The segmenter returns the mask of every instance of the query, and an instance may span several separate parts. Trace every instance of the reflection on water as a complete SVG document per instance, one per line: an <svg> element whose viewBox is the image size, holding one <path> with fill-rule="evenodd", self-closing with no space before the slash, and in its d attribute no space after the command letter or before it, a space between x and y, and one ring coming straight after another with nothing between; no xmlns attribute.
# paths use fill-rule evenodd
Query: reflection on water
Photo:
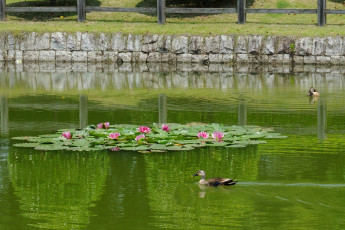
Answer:
<svg viewBox="0 0 345 230"><path fill-rule="evenodd" d="M204 169L207 175L214 175L226 177L231 177L236 180L238 179L242 181L256 179L257 163L257 147L250 147L245 150L225 149L203 149L167 155L165 154L145 155L145 159L147 175L146 179L148 194L150 201L150 207L154 211L157 221L154 225L158 227L173 229L209 228L207 222L211 220L214 227L222 227L222 223L231 223L239 226L238 219L244 218L246 212L250 210L246 203L239 200L233 203L230 199L225 199L221 210L219 200L209 203L210 199L218 190L220 195L228 194L232 191L238 189L235 185L226 190L222 188L204 187L200 188L197 183L198 179L192 178L189 176L199 169ZM224 214L229 215L232 211L233 209L231 220L225 222ZM197 198L203 197L208 203L201 202ZM232 207L225 214L224 210Z"/></svg>
<svg viewBox="0 0 345 230"><path fill-rule="evenodd" d="M327 119L326 115L327 113L326 108L326 104L325 99L322 98L319 102L318 104L317 115L317 120L318 138L321 139L325 139L326 137Z"/></svg>
<svg viewBox="0 0 345 230"><path fill-rule="evenodd" d="M0 130L0 134L4 135L8 134L8 101L7 97L3 96L1 98L1 115Z"/></svg>
<svg viewBox="0 0 345 230"><path fill-rule="evenodd" d="M292 70L290 66L277 67L271 66L245 66L235 67L224 65L224 66L219 65L218 71L196 71L191 68L190 69L173 71L157 66L158 70L145 69L147 70L135 69L133 67L121 69L105 69L102 71L95 71L86 69L79 71L64 70L53 68L49 71L40 71L39 65L37 70L29 69L25 71L12 72L2 71L0 77L0 84L3 89L10 89L23 88L27 90L53 90L57 91L70 90L110 89L145 89L178 88L186 89L193 88L208 88L220 90L239 89L253 93L269 89L270 91L278 86L294 86L295 90L304 89L306 95L309 88L312 86L316 87L323 94L329 89L342 89L345 87L344 70L339 67L317 67L313 66L306 72L299 73L298 68Z"/></svg>
<svg viewBox="0 0 345 230"><path fill-rule="evenodd" d="M344 211L345 203L345 125L344 121L345 109L345 70L337 67L328 68L304 67L308 71L299 73L302 67L222 66L204 67L187 66L181 69L195 71L169 71L152 66L141 67L140 71L133 71L132 66L123 66L119 69L101 68L102 72L91 71L89 66L72 67L74 72L67 68L46 65L33 69L23 66L23 71L17 71L13 68L0 73L1 114L0 159L0 229L27 229L33 228L56 229L167 229L223 229L227 228L244 229L343 229L345 225ZM84 152L78 153L60 152L48 153L11 147L14 142L10 138L14 136L47 134L63 128L78 128L106 121L116 124L125 123L133 124L202 122L209 123L216 122L230 124L269 126L290 137L280 140L269 140L267 144L240 149L222 148L197 149L190 151L148 154L124 152ZM208 177L228 177L240 182L228 188L199 187L198 179L189 177L199 169L205 170ZM316 87L322 95L318 100L305 96L310 86Z"/></svg>
<svg viewBox="0 0 345 230"><path fill-rule="evenodd" d="M79 128L82 129L88 125L88 110L87 105L88 99L86 95L80 95L79 98Z"/></svg>
<svg viewBox="0 0 345 230"><path fill-rule="evenodd" d="M93 206L93 202L98 200L103 191L108 168L108 157L103 154L86 155L76 153L67 155L63 153L27 153L27 151L21 151L13 150L9 155L8 159L11 182L16 194L19 199L22 216L34 220L30 225L40 228L53 229L84 229L89 223L90 214L88 208Z"/></svg>

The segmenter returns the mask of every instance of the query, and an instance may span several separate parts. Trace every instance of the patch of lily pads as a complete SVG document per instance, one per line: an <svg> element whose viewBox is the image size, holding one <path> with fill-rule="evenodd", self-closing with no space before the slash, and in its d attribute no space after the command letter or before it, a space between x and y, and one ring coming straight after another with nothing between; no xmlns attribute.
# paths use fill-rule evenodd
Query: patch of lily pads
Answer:
<svg viewBox="0 0 345 230"><path fill-rule="evenodd" d="M255 126L229 126L215 123L211 124L191 123L193 124L166 124L160 125L155 123L150 126L142 126L123 124L125 125L110 125L108 121L97 125L91 125L83 129L79 129L69 130L71 129L58 130L57 133L37 136L14 137L13 140L24 141L13 145L17 147L26 147L47 151L56 150L79 151L98 151L102 150L117 151L136 151L145 153L154 152L158 152L191 150L196 148L207 147L216 147L237 148L266 143L265 139L269 139L286 138L286 136L276 133L270 128L266 128Z"/></svg>

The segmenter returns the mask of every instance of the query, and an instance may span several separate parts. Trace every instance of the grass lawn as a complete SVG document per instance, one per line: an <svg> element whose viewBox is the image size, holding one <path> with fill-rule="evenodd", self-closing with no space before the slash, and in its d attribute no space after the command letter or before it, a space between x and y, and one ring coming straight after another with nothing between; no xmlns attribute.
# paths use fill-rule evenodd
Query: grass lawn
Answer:
<svg viewBox="0 0 345 230"><path fill-rule="evenodd" d="M327 25L324 27L317 27L317 14L247 14L247 23L244 25L237 25L237 14L199 15L167 15L166 25L158 25L156 15L133 13L108 13L94 12L87 14L85 23L78 23L76 14L57 14L46 13L34 14L7 14L6 21L0 22L0 31L11 31L15 32L28 31L44 32L51 31L59 31L72 32L79 31L84 32L109 33L121 31L125 33L131 33L186 34L209 35L226 34L250 34L273 35L316 36L330 36L345 35L345 15L327 15ZM317 9L317 0L254 0L253 3L249 4L247 8L294 8ZM157 1L153 0L90 0L87 5L105 6L112 7L155 7ZM49 2L31 1L7 0L7 6L20 6L49 5ZM345 0L327 0L327 9L345 9ZM71 5L75 5L77 1L71 1L61 2L57 0L57 2L60 6Z"/></svg>

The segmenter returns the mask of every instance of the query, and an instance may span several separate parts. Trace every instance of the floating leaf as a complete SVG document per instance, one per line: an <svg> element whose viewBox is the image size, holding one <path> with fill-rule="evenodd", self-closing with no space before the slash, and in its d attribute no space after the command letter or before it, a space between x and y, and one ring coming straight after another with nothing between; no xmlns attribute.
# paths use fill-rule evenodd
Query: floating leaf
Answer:
<svg viewBox="0 0 345 230"><path fill-rule="evenodd" d="M241 141L234 141L235 146L236 144L239 145L251 145L264 144L268 142L261 140L243 140Z"/></svg>
<svg viewBox="0 0 345 230"><path fill-rule="evenodd" d="M154 150L166 150L167 148L167 146L162 144L154 144L148 147L151 149Z"/></svg>
<svg viewBox="0 0 345 230"><path fill-rule="evenodd" d="M187 149L182 146L178 146L174 145L175 146L169 146L168 145L167 150L179 151Z"/></svg>
<svg viewBox="0 0 345 230"><path fill-rule="evenodd" d="M66 150L70 148L66 146L56 145L39 145L34 149L39 150L51 151L54 150Z"/></svg>
<svg viewBox="0 0 345 230"><path fill-rule="evenodd" d="M271 134L267 134L265 137L265 138L270 139L280 139L287 138L287 136L282 136L281 134L277 133L269 133Z"/></svg>
<svg viewBox="0 0 345 230"><path fill-rule="evenodd" d="M266 136L264 133L256 133L252 134L246 135L241 136L242 139L257 139L262 138Z"/></svg>
<svg viewBox="0 0 345 230"><path fill-rule="evenodd" d="M246 146L247 145L235 144L233 145L229 145L225 147L229 148L245 148Z"/></svg>
<svg viewBox="0 0 345 230"><path fill-rule="evenodd" d="M148 147L143 145L142 146L134 147L122 147L121 150L132 151L144 151L148 149Z"/></svg>
<svg viewBox="0 0 345 230"><path fill-rule="evenodd" d="M213 124L191 123L186 125L176 124L168 124L170 128L169 132L163 131L160 125L154 123L151 127L152 132L145 134L145 137L139 141L135 141L136 136L140 134L137 129L139 125L111 125L108 130L102 129L95 129L95 126L89 126L84 129L63 129L54 134L41 135L36 137L25 136L12 138L13 140L22 141L26 142L14 144L15 147L30 147L41 150L91 151L107 150L112 149L129 151L152 152L178 151L189 150L202 147L228 147L237 148L252 144L259 144L266 143L262 138L287 138L278 133L273 133L270 128L263 128L256 126L228 126L221 124ZM221 132L225 135L221 142L215 141L211 138L204 139L202 138L197 138L197 133L204 131L210 134L214 132ZM71 139L62 138L61 133L68 130L72 135ZM108 138L109 134L117 132L122 135L118 138L113 140Z"/></svg>
<svg viewBox="0 0 345 230"><path fill-rule="evenodd" d="M210 146L224 146L228 145L228 143L223 141L219 142L214 142L216 141L212 142L209 142L205 145Z"/></svg>
<svg viewBox="0 0 345 230"><path fill-rule="evenodd" d="M60 134L47 134L45 135L40 135L37 137L48 138L57 138L61 136Z"/></svg>
<svg viewBox="0 0 345 230"><path fill-rule="evenodd" d="M85 139L79 139L74 141L71 143L75 146L77 146L84 147L89 145L89 142Z"/></svg>
<svg viewBox="0 0 345 230"><path fill-rule="evenodd" d="M40 145L38 144L40 143L17 143L12 146L19 147L25 147L34 148Z"/></svg>
<svg viewBox="0 0 345 230"><path fill-rule="evenodd" d="M195 139L191 140L176 140L175 143L182 144L199 144L203 141L206 141L203 139Z"/></svg>
<svg viewBox="0 0 345 230"><path fill-rule="evenodd" d="M10 139L15 140L26 140L27 142L28 139L37 138L37 137L28 136L25 136L21 137L14 137Z"/></svg>

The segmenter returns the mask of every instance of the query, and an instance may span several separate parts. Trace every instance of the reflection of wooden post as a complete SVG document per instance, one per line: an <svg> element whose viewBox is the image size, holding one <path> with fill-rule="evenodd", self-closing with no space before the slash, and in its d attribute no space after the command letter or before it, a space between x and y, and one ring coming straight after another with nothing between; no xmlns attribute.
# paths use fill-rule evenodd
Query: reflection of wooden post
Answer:
<svg viewBox="0 0 345 230"><path fill-rule="evenodd" d="M77 0L77 8L78 22L84 22L86 18L85 0Z"/></svg>
<svg viewBox="0 0 345 230"><path fill-rule="evenodd" d="M167 121L167 110L166 99L166 95L164 94L160 94L159 97L159 103L158 107L159 117L159 123L166 123Z"/></svg>
<svg viewBox="0 0 345 230"><path fill-rule="evenodd" d="M165 24L166 19L165 12L165 0L157 0L157 10L158 24L162 24L161 25Z"/></svg>
<svg viewBox="0 0 345 230"><path fill-rule="evenodd" d="M318 138L320 139L324 139L326 138L327 120L326 104L324 100L325 99L320 99L318 104L317 113L317 130Z"/></svg>
<svg viewBox="0 0 345 230"><path fill-rule="evenodd" d="M3 134L8 134L9 130L8 123L8 108L7 97L3 97L5 96L1 97L1 126L0 133Z"/></svg>
<svg viewBox="0 0 345 230"><path fill-rule="evenodd" d="M0 21L1 21L5 20L5 16L6 16L5 12L6 4L6 0L0 0Z"/></svg>
<svg viewBox="0 0 345 230"><path fill-rule="evenodd" d="M243 126L245 126L247 123L247 111L246 102L244 98L240 98L239 102L238 111L238 125Z"/></svg>
<svg viewBox="0 0 345 230"><path fill-rule="evenodd" d="M86 127L88 122L88 112L87 103L88 99L87 96L83 95L80 95L79 100L79 128L82 129Z"/></svg>

